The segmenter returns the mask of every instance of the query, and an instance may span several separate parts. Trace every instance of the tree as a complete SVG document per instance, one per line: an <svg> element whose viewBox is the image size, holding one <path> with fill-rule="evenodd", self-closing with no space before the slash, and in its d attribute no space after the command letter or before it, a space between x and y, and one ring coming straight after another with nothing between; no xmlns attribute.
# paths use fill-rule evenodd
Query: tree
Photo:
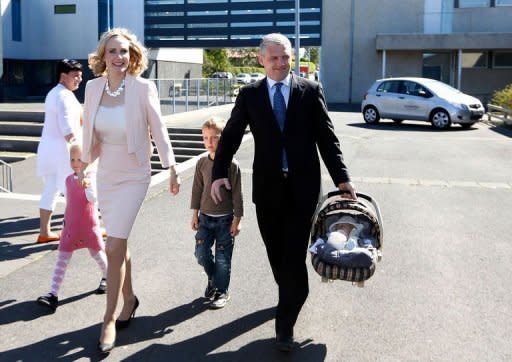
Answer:
<svg viewBox="0 0 512 362"><path fill-rule="evenodd" d="M222 71L228 71L231 67L228 57L227 49L221 49L216 48L216 49L204 49L203 66L203 77L209 77L213 72Z"/></svg>
<svg viewBox="0 0 512 362"><path fill-rule="evenodd" d="M315 64L318 65L319 61L319 48L309 48L310 61Z"/></svg>

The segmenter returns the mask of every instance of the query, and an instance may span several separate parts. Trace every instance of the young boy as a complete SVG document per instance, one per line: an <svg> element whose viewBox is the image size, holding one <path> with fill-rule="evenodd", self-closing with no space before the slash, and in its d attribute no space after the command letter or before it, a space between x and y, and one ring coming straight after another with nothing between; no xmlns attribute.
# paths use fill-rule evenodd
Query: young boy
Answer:
<svg viewBox="0 0 512 362"><path fill-rule="evenodd" d="M221 133L225 125L223 120L213 116L205 122L202 127L203 142L208 152L207 156L202 157L197 163L194 177L191 202L191 208L193 212L191 224L193 230L197 231L195 236L196 242L195 255L199 264L203 266L208 278L208 282L204 296L211 300L210 307L214 309L224 308L230 297L228 291L231 268L231 260L234 243L234 237L240 232L240 221L243 214L243 203L241 187L241 175L238 163L234 159L231 165L229 179L232 187L230 191L223 189L222 202L215 204L210 195L213 161ZM212 248L215 243L215 256L212 252Z"/></svg>

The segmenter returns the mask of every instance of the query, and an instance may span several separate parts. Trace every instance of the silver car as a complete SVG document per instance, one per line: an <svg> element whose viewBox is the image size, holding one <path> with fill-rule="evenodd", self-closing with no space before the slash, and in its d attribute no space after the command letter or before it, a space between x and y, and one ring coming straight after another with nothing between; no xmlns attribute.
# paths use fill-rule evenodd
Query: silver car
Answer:
<svg viewBox="0 0 512 362"><path fill-rule="evenodd" d="M458 123L464 128L469 128L481 119L485 112L483 105L477 98L467 95L448 85L436 80L425 78L390 78L377 80L365 94L361 107L365 123L377 123L381 119L387 118L399 123L405 120L415 120L431 122L434 127L440 129L446 129L453 123Z"/></svg>

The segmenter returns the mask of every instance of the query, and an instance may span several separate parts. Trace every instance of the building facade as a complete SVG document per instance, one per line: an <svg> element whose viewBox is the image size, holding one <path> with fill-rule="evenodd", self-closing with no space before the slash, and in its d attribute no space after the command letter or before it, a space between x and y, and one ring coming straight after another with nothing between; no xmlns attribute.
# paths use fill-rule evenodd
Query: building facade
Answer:
<svg viewBox="0 0 512 362"><path fill-rule="evenodd" d="M254 47L258 46L263 35L273 32L279 32L289 36L293 43L295 36L295 28L296 0L145 0L145 40L148 45L154 47L174 47L231 48ZM301 46L320 46L321 40L322 1L316 0L300 0L300 15L301 35L300 42Z"/></svg>
<svg viewBox="0 0 512 362"><path fill-rule="evenodd" d="M420 76L438 79L478 98L485 102L489 101L494 91L501 89L512 82L512 0L504 0L324 0L323 4L321 76L329 102L360 103L365 92L376 79L399 76Z"/></svg>
<svg viewBox="0 0 512 362"><path fill-rule="evenodd" d="M0 6L2 18L3 60L3 75L0 82L0 101L21 100L42 100L46 94L56 83L55 65L57 60L65 58L80 60L84 66L84 80L93 78L87 66L87 55L95 50L100 36L107 29L113 27L125 27L134 33L140 41L144 43L144 0L0 0ZM164 78L201 78L202 66L202 50L192 48L183 50L179 49L160 49L156 48L149 52L150 64L146 76ZM82 100L85 80L77 92L78 98Z"/></svg>

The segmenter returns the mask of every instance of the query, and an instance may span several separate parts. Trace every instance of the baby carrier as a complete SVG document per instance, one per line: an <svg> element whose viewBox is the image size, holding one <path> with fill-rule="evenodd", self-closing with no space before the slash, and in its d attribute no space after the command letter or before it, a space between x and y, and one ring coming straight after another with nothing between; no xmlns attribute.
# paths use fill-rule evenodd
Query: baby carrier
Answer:
<svg viewBox="0 0 512 362"><path fill-rule="evenodd" d="M311 234L311 244L310 248L312 265L317 273L321 276L324 281L337 279L354 282L360 286L364 286L364 281L370 278L375 272L376 262L381 260L382 255L383 235L382 217L378 204L371 196L361 193L357 193L357 200L347 198L348 192L342 191L333 191L320 199L314 218Z"/></svg>

